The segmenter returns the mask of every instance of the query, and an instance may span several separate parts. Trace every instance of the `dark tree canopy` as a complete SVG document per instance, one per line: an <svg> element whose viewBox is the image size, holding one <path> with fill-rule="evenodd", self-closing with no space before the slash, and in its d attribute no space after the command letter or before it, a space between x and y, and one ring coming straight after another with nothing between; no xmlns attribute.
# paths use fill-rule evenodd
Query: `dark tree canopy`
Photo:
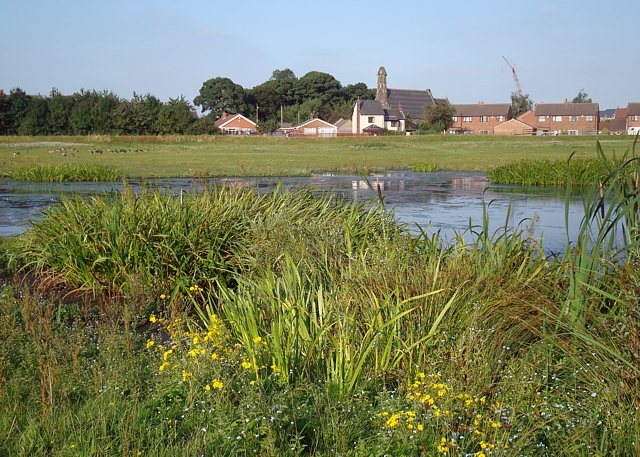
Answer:
<svg viewBox="0 0 640 457"><path fill-rule="evenodd" d="M199 94L194 100L194 104L201 107L203 112L210 111L215 118L220 118L223 112L229 114L244 113L247 107L245 91L241 85L234 83L231 79L227 78L217 77L204 82Z"/></svg>
<svg viewBox="0 0 640 457"><path fill-rule="evenodd" d="M528 111L533 109L534 103L533 101L529 99L529 94L520 95L516 92L512 92L511 96L512 114L514 118L516 118L521 115Z"/></svg>

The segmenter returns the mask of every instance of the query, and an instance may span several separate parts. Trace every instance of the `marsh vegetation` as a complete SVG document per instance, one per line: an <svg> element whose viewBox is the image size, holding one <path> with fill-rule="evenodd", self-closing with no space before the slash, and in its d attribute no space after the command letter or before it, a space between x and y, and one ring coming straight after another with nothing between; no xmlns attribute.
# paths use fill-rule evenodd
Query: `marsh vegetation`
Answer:
<svg viewBox="0 0 640 457"><path fill-rule="evenodd" d="M463 233L446 243L437 234L409 232L378 202L349 202L305 188L258 194L247 188L212 187L198 192L173 194L152 189L64 200L21 236L2 241L2 269L17 279L6 283L0 297L0 433L6 437L0 448L5 455L431 455L435 456L588 455L637 455L640 436L640 318L636 160L632 149L604 177L602 191L594 186L586 202L579 242L568 244L563 255L547 256L523 226L490 232L488 216L470 228L473 242Z"/></svg>

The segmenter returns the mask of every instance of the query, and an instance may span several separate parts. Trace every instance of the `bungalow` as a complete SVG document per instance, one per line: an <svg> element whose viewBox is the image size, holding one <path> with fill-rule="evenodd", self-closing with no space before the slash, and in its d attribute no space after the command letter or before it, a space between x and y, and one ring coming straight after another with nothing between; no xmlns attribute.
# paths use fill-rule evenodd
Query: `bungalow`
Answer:
<svg viewBox="0 0 640 457"><path fill-rule="evenodd" d="M581 135L594 134L598 132L599 128L599 107L598 103L574 103L566 101L564 103L556 104L535 104L536 126L539 134L558 134Z"/></svg>
<svg viewBox="0 0 640 457"><path fill-rule="evenodd" d="M526 123L519 119L510 119L509 121L505 122L494 127L493 133L496 135L506 135L525 136L529 136L533 135L534 127Z"/></svg>
<svg viewBox="0 0 640 457"><path fill-rule="evenodd" d="M453 125L446 131L449 133L470 133L493 134L495 127L503 123L512 119L512 108L510 104L486 104L480 102L477 104L458 104L454 105L456 112L453 118Z"/></svg>
<svg viewBox="0 0 640 457"><path fill-rule="evenodd" d="M281 127L280 130L288 136L302 135L307 136L332 137L337 136L338 129L335 125L318 118L314 118L290 127Z"/></svg>
<svg viewBox="0 0 640 457"><path fill-rule="evenodd" d="M379 130L405 131L405 118L402 106L397 109L385 109L380 101L376 100L358 100L355 102L351 125L352 123L352 133L370 133L365 129L374 126Z"/></svg>
<svg viewBox="0 0 640 457"><path fill-rule="evenodd" d="M227 115L227 114L223 112L222 117L214 122L214 126L219 127L223 134L232 135L242 135L253 134L257 132L257 124L240 114Z"/></svg>

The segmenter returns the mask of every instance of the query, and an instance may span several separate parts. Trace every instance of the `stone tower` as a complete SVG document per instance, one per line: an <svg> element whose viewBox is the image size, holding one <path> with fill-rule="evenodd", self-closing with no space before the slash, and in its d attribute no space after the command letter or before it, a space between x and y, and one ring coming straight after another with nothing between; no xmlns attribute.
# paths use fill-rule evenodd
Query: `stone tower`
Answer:
<svg viewBox="0 0 640 457"><path fill-rule="evenodd" d="M375 100L380 101L383 109L388 109L390 108L388 100L387 82L386 80L387 74L385 68L381 66L377 73L378 79L376 96Z"/></svg>

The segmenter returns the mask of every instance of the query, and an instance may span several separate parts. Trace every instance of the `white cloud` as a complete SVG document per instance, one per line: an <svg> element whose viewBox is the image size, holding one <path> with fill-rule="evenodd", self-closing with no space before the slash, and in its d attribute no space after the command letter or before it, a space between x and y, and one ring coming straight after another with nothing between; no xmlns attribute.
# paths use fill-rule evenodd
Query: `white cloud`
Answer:
<svg viewBox="0 0 640 457"><path fill-rule="evenodd" d="M557 11L557 8L554 6L543 6L542 8L542 12L547 13L551 13Z"/></svg>

